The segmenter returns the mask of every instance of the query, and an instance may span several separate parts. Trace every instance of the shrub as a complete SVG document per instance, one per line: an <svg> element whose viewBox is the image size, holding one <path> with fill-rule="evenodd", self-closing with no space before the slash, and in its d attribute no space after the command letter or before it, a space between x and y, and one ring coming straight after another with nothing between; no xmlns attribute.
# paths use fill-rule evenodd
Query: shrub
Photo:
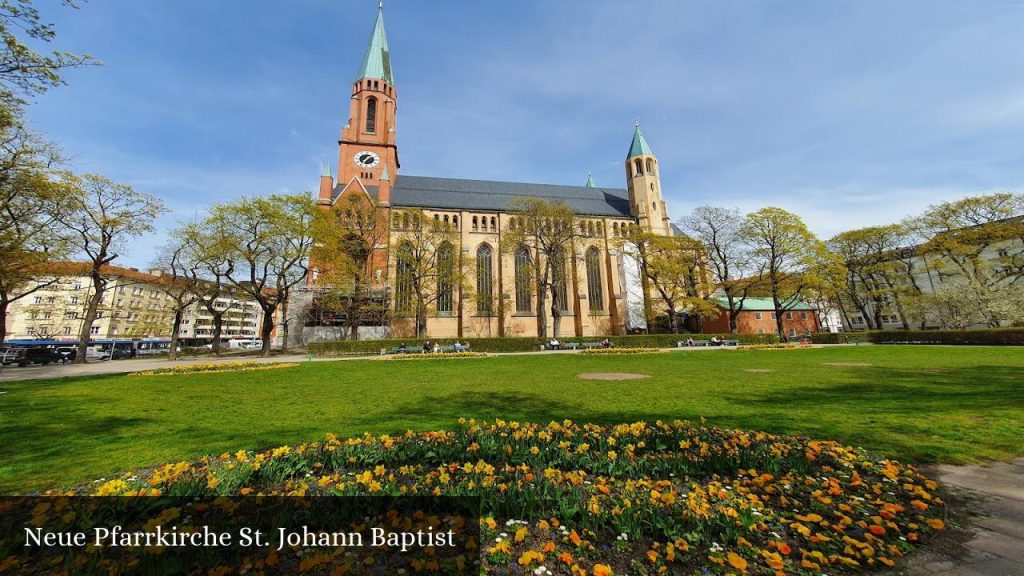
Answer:
<svg viewBox="0 0 1024 576"><path fill-rule="evenodd" d="M778 336L771 334L699 334L654 334L650 335L606 336L616 348L675 348L676 343L690 337L697 339L709 339L713 336L723 339L739 340L742 344L765 344L778 342ZM452 345L456 339L398 339L352 341L348 340L310 343L307 347L310 353L320 356L335 356L377 354L383 349L389 350L404 342L407 346L422 346L427 340L443 345ZM463 338L458 340L470 343L473 351L480 352L517 352L538 350L549 340L535 337L506 337L502 338ZM592 337L559 337L562 344L589 342L597 342L606 337L600 336Z"/></svg>
<svg viewBox="0 0 1024 576"><path fill-rule="evenodd" d="M828 333L814 334L810 337L814 343L826 344L849 343L898 344L933 344L956 345L1024 345L1024 328L997 328L978 330L910 330L872 331L849 333Z"/></svg>

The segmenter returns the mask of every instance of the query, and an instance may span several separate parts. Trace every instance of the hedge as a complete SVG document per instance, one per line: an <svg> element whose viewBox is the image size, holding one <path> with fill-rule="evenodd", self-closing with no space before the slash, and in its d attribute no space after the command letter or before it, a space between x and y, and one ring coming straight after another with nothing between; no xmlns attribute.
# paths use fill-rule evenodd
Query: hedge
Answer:
<svg viewBox="0 0 1024 576"><path fill-rule="evenodd" d="M772 334L643 334L628 336L606 336L617 347L642 348L664 348L675 347L677 342L690 338L705 340L715 336L721 339L734 339L746 344L775 343L779 341L777 336ZM428 340L443 345L452 345L456 339L420 339L411 338L353 341L347 340L319 342L314 342L307 345L307 351L318 356L332 356L370 354L379 353L381 349L391 349L404 342L408 346L420 346ZM508 337L504 338L464 338L459 341L470 343L473 351L488 352L515 352L539 350L541 345L545 344L550 340L534 337ZM581 338L571 337L558 338L564 344L576 342L598 342L605 337L599 336Z"/></svg>
<svg viewBox="0 0 1024 576"><path fill-rule="evenodd" d="M848 333L820 333L811 335L812 342L823 344L853 343L894 344L933 344L956 345L1024 345L1024 328L996 328L979 330L913 330L871 331Z"/></svg>

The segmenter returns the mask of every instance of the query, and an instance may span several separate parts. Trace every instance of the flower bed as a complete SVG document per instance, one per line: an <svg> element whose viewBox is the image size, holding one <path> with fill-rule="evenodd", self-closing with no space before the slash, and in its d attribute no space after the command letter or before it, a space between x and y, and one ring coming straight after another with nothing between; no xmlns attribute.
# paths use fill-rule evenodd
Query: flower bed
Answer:
<svg viewBox="0 0 1024 576"><path fill-rule="evenodd" d="M585 349L579 352L583 355L618 355L641 354L656 354L665 353L665 350L653 348L635 347L631 347L627 348L603 348Z"/></svg>
<svg viewBox="0 0 1024 576"><path fill-rule="evenodd" d="M862 450L831 442L712 427L683 421L602 426L565 421L544 426L514 422L479 423L469 419L453 431L340 439L328 434L326 441L253 453L248 451L168 465L78 490L93 494L242 495L322 495L419 494L480 496L483 512L481 549L483 574L643 575L665 573L801 574L866 572L892 565L920 540L943 528L944 504L935 494L937 485L909 465L873 457Z"/></svg>
<svg viewBox="0 0 1024 576"><path fill-rule="evenodd" d="M771 350L805 350L812 349L811 347L798 344L788 343L777 343L775 344L756 344L736 347L736 350L750 351Z"/></svg>
<svg viewBox="0 0 1024 576"><path fill-rule="evenodd" d="M265 370L287 368L297 366L297 363L281 362L273 363L253 362L225 362L190 364L138 372L132 374L144 376L191 374L200 373L225 372Z"/></svg>

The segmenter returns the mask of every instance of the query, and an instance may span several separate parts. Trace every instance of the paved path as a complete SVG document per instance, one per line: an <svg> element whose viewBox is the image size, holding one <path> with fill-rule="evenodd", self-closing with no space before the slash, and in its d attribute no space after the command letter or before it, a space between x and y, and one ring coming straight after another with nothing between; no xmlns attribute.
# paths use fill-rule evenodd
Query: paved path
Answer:
<svg viewBox="0 0 1024 576"><path fill-rule="evenodd" d="M939 542L911 558L907 573L912 576L1024 576L1024 457L1009 463L991 463L973 466L939 466L935 468L936 477L961 500L960 507L966 507L969 537L965 540L951 543Z"/></svg>
<svg viewBox="0 0 1024 576"><path fill-rule="evenodd" d="M268 358L232 355L219 357L212 356L189 357L171 362L163 358L140 358L121 360L96 361L81 365L69 364L65 365L55 364L48 366L37 365L22 367L11 365L0 368L0 383L7 382L53 378L115 374L119 374L198 363L247 361L266 362L300 362L309 361L309 357L304 353L279 355ZM580 350L548 350L501 353L501 355L568 354L580 353ZM730 347L690 347L688 348L666 348L665 351L686 352L709 352L735 349ZM374 354L369 355L336 357L313 357L312 361L337 361L373 358Z"/></svg>

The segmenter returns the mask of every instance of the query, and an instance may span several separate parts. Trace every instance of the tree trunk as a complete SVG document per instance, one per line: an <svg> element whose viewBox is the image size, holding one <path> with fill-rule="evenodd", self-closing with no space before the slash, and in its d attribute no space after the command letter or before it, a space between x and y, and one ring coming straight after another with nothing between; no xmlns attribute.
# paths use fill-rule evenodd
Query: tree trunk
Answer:
<svg viewBox="0 0 1024 576"><path fill-rule="evenodd" d="M183 309L179 306L175 311L172 329L170 347L168 353L168 360L177 360L177 350L183 313Z"/></svg>
<svg viewBox="0 0 1024 576"><path fill-rule="evenodd" d="M737 308L734 297L730 294L727 294L727 302L729 306L729 313L728 318L729 330L732 335L738 333L738 316L739 310L735 309Z"/></svg>
<svg viewBox="0 0 1024 576"><path fill-rule="evenodd" d="M271 352L271 336L274 326L274 320L273 316L277 306L263 306L264 317L262 321L261 330L262 345L261 354L262 357L269 357Z"/></svg>
<svg viewBox="0 0 1024 576"><path fill-rule="evenodd" d="M560 334L561 311L559 310L560 306L556 298L552 296L551 314L552 316L552 335L556 340Z"/></svg>
<svg viewBox="0 0 1024 576"><path fill-rule="evenodd" d="M668 309L669 321L669 325L670 329L673 334L679 334L679 330L678 321L677 317L676 312L673 307L669 306Z"/></svg>
<svg viewBox="0 0 1024 576"><path fill-rule="evenodd" d="M4 342L6 338L6 323L9 301L5 295L0 298L0 343Z"/></svg>
<svg viewBox="0 0 1024 576"><path fill-rule="evenodd" d="M282 327L282 346L281 350L282 354L287 353L288 351L289 324L288 311L288 297L286 296L281 302L282 316L283 320Z"/></svg>
<svg viewBox="0 0 1024 576"><path fill-rule="evenodd" d="M94 323L97 310L105 292L105 283L103 279L100 275L98 269L94 269L91 274L93 286L93 293L90 297L80 331L78 347L74 361L75 364L85 364L87 360L86 358L89 341L91 337L91 329Z"/></svg>
<svg viewBox="0 0 1024 576"><path fill-rule="evenodd" d="M213 317L213 327L211 347L212 353L216 355L220 355L222 350L221 345L221 339L223 319L222 318L223 313L215 311L213 307L207 308L210 310Z"/></svg>

